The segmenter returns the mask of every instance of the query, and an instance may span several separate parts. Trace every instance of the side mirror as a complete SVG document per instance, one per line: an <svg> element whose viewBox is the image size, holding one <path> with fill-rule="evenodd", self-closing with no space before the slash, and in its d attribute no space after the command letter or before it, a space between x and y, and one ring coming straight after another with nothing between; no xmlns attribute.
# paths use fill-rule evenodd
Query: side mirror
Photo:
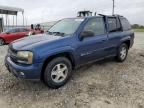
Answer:
<svg viewBox="0 0 144 108"><path fill-rule="evenodd" d="M92 37L96 34L94 32L90 31L82 31L80 34L80 40L82 40L87 37Z"/></svg>

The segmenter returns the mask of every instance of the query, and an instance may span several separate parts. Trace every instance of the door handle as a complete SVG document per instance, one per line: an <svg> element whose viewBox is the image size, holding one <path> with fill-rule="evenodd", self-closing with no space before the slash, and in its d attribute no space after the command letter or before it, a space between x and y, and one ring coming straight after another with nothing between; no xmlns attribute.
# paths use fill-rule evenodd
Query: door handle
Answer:
<svg viewBox="0 0 144 108"><path fill-rule="evenodd" d="M107 40L102 40L102 42L105 42Z"/></svg>

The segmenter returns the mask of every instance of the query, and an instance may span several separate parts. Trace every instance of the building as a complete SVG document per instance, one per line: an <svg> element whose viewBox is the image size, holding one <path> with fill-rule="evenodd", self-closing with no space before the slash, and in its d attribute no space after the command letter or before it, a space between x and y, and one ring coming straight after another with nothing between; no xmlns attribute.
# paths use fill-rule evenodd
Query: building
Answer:
<svg viewBox="0 0 144 108"><path fill-rule="evenodd" d="M17 26L17 16L18 12L21 12L23 17L23 26L24 24L24 9L19 8L15 7L4 6L0 6L0 12L1 16L0 21L0 31L1 33L4 29L4 27L8 27L9 25L9 23L11 21L13 21L13 25L10 26ZM13 19L10 20L9 22L9 20L8 16L10 15L13 15ZM5 15L5 20L4 18Z"/></svg>

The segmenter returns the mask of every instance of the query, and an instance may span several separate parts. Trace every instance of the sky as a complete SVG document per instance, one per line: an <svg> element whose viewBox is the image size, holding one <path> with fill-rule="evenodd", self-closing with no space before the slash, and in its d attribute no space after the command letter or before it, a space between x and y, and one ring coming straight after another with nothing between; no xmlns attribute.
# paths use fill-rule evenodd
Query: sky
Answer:
<svg viewBox="0 0 144 108"><path fill-rule="evenodd" d="M104 14L112 14L112 0L0 0L0 5L16 7L23 8L25 11L25 23L30 24L32 24L46 22L58 20L64 18L77 16L77 12L81 10L90 10L90 11L99 13ZM129 20L131 24L139 24L144 25L144 0L115 0L115 14L119 14L124 16ZM19 12L18 17L18 24L22 24L22 16ZM12 18L10 15L10 19Z"/></svg>

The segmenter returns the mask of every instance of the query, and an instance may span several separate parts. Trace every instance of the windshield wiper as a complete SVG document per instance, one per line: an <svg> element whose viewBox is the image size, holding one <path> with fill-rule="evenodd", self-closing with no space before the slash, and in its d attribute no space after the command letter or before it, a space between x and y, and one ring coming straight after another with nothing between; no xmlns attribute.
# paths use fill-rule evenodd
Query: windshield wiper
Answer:
<svg viewBox="0 0 144 108"><path fill-rule="evenodd" d="M56 35L60 36L64 36L65 34L66 33L58 32L52 32L48 31L46 32L51 35L55 35L58 36Z"/></svg>
<svg viewBox="0 0 144 108"><path fill-rule="evenodd" d="M65 34L66 33L58 32L52 32L56 35L64 36Z"/></svg>

